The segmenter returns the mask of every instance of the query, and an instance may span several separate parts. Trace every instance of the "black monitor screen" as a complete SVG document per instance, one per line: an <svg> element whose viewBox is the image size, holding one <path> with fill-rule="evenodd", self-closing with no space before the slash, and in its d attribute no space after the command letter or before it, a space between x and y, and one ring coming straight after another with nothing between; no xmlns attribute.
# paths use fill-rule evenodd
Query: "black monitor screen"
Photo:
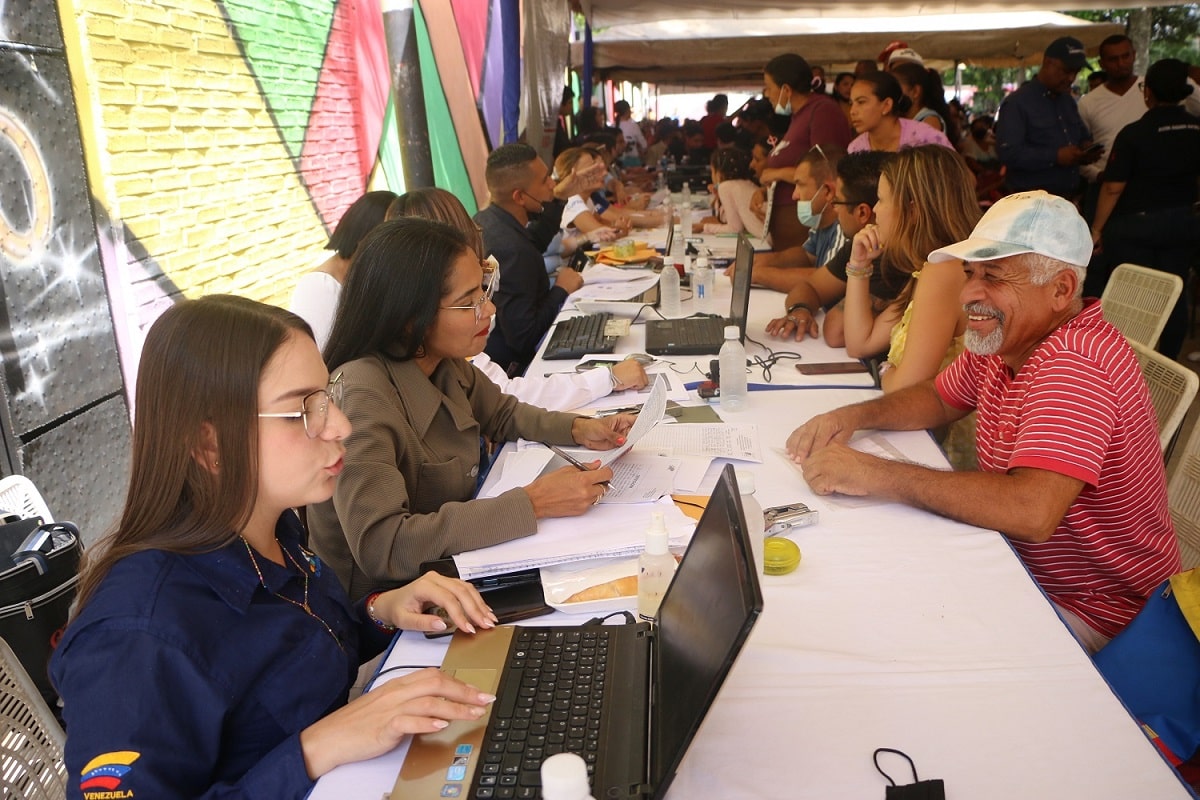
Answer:
<svg viewBox="0 0 1200 800"><path fill-rule="evenodd" d="M733 468L727 464L694 533L686 553L659 609L657 634L650 776L656 797L662 797L762 607L762 597Z"/></svg>

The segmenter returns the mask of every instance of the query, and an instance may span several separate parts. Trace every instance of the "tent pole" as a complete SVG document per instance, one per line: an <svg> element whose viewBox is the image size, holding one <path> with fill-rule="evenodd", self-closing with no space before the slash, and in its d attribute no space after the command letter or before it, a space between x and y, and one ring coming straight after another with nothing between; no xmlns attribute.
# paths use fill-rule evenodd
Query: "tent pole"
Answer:
<svg viewBox="0 0 1200 800"><path fill-rule="evenodd" d="M383 22L391 70L396 124L404 176L404 185L409 188L428 187L435 184L426 111L418 52L413 0L386 0L383 4Z"/></svg>

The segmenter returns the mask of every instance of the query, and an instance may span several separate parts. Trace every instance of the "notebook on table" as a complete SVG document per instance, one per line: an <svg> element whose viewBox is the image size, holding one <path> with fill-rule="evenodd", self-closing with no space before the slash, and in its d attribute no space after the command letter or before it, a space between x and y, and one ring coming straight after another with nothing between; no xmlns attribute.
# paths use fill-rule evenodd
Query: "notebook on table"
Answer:
<svg viewBox="0 0 1200 800"><path fill-rule="evenodd" d="M739 338L744 342L754 251L747 234L738 235L730 312L728 318L707 316L648 321L646 325L646 352L655 355L700 355L718 353L724 340L724 326L735 325L739 328Z"/></svg>
<svg viewBox="0 0 1200 800"><path fill-rule="evenodd" d="M587 763L594 798L663 798L689 746L762 609L762 597L732 466L726 466L663 600L655 624L525 627L503 627L473 635L456 632L442 669L498 696L486 717L474 722L456 721L440 732L415 736L393 790L393 798L540 798L540 763L557 752L577 752Z"/></svg>

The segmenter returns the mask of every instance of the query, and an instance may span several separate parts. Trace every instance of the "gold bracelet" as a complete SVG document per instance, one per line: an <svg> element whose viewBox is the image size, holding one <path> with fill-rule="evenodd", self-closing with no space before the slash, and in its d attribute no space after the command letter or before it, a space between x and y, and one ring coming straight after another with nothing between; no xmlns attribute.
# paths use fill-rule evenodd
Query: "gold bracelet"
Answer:
<svg viewBox="0 0 1200 800"><path fill-rule="evenodd" d="M874 269L874 265L870 263L864 267L856 267L848 263L845 270L848 277L855 278L869 278L873 275Z"/></svg>

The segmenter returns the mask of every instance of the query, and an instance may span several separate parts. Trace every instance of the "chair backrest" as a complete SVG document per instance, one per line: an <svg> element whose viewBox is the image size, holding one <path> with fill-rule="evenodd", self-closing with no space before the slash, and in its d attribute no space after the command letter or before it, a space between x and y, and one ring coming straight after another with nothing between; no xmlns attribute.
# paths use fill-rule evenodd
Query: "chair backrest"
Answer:
<svg viewBox="0 0 1200 800"><path fill-rule="evenodd" d="M1130 340L1154 348L1183 288L1183 280L1177 275L1126 263L1114 269L1101 297L1103 316Z"/></svg>
<svg viewBox="0 0 1200 800"><path fill-rule="evenodd" d="M0 479L0 510L19 514L24 518L41 517L45 523L54 521L46 504L35 486L28 478L18 475L12 475Z"/></svg>
<svg viewBox="0 0 1200 800"><path fill-rule="evenodd" d="M1134 341L1130 341L1148 388L1157 418L1161 450L1166 453L1200 387L1200 378L1193 370Z"/></svg>
<svg viewBox="0 0 1200 800"><path fill-rule="evenodd" d="M1196 425L1189 436L1182 454L1176 462L1168 484L1168 496L1170 513L1179 543L1184 571L1200 565L1200 425Z"/></svg>
<svg viewBox="0 0 1200 800"><path fill-rule="evenodd" d="M36 687L7 643L0 638L0 796L36 800L60 800L66 796L67 776L63 752L65 736Z"/></svg>

